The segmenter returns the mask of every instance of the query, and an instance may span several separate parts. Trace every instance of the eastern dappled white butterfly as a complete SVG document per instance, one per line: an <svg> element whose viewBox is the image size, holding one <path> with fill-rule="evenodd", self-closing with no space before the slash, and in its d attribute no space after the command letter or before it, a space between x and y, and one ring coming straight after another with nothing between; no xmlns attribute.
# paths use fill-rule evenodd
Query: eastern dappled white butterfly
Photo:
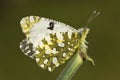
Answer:
<svg viewBox="0 0 120 80"><path fill-rule="evenodd" d="M72 57L72 56L80 45L81 47L81 51L83 50L85 53L87 47L85 43L86 43L85 37L84 39L82 35L86 30L90 30L86 27L80 28L81 29L76 29L70 26L63 23L59 22L58 21L46 18L37 16L26 16L28 17L24 17L20 22L22 29L23 33L27 36L26 37L25 39L21 41L20 45L20 49L21 49L23 53L31 58L36 60L37 63L41 68L46 69L49 71L53 71L55 68L64 63L70 58ZM80 40L83 40L81 44L78 45L78 44Z"/></svg>

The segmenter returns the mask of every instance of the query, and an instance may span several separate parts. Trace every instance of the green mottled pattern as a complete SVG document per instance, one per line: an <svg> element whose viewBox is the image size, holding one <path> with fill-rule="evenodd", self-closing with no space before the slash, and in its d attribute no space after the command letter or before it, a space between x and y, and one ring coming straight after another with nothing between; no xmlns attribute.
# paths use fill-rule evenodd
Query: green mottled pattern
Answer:
<svg viewBox="0 0 120 80"><path fill-rule="evenodd" d="M22 19L20 23L22 28L23 34L24 32L26 36L29 37L30 30L33 26L34 24L40 21L40 17L38 16L29 16L22 18Z"/></svg>
<svg viewBox="0 0 120 80"><path fill-rule="evenodd" d="M76 50L78 46L77 47L78 41L80 38L80 34L77 33L79 32L73 32L71 36L71 39L69 39L68 34L68 32L62 32L63 38L64 40L61 42L64 43L64 47L62 47L58 46L58 44L57 40L58 40L55 32L55 34L50 34L51 40L52 43L55 43L53 44L50 44L50 46L44 38L42 41L44 44L44 45L48 45L52 51L53 48L56 48L56 52L57 51L59 52L55 54L52 53L48 54L45 53L46 50L45 47L41 48L42 47L38 47L37 49L40 53L39 54L35 54L35 58L39 58L39 61L37 62L40 67L41 64L45 66L42 68L44 69L48 69L49 66L51 68L51 72L52 71L57 67L62 64L66 62L69 58L71 58L74 53ZM53 63L53 58L55 58L56 56L59 65L57 66L54 64ZM45 64L44 64L44 60L46 59L49 61ZM63 53L65 53L67 54L63 56Z"/></svg>

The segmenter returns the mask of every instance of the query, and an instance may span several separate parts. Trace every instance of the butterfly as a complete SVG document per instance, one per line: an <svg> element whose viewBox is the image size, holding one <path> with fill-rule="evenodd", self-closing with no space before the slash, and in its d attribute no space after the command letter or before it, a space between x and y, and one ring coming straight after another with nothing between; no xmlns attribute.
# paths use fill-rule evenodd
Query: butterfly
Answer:
<svg viewBox="0 0 120 80"><path fill-rule="evenodd" d="M85 36L86 38L86 33L84 37L83 35L87 29L88 31L89 29L85 27L84 28L76 29L68 25L58 21L51 19L38 16L28 16L21 19L20 23L22 29L22 32L25 34L26 38L21 41L20 44L20 48L23 53L31 58L35 60L38 65L39 66L43 69L47 69L49 71L54 71L54 69L65 63L66 63L66 61L70 59L75 53L79 46L81 47L80 49L84 51L86 54L86 49L87 47L85 43L86 43ZM83 40L81 44L78 44L80 40Z"/></svg>

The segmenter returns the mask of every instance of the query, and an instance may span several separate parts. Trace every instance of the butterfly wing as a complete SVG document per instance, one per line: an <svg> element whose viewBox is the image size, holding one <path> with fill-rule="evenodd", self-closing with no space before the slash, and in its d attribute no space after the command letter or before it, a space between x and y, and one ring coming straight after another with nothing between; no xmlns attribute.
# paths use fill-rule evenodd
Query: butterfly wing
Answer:
<svg viewBox="0 0 120 80"><path fill-rule="evenodd" d="M35 23L37 23L40 19L40 17L38 16L28 16L23 18L22 19L20 22L21 27L23 32L26 36L26 38L20 42L20 48L23 53L31 58L34 58L33 53L34 55L35 50L34 46L32 45L34 44L29 41L30 33L31 28L33 27Z"/></svg>
<svg viewBox="0 0 120 80"><path fill-rule="evenodd" d="M55 68L64 63L71 57L76 50L78 46L77 45L78 41L80 38L80 36L77 30L68 25L65 24L54 20L42 17L34 16L30 16L22 19L20 23L21 23L21 25L23 33L25 33L26 37L27 38L20 43L20 47L23 52L24 53L28 56L34 58L39 66L44 69L47 69L49 71L53 71ZM32 52L31 55L29 55L29 52Z"/></svg>
<svg viewBox="0 0 120 80"><path fill-rule="evenodd" d="M78 33L74 32L71 34L71 39L69 38L68 33L69 32L64 32L66 33L61 33L63 36L64 40L61 40L57 38L57 33L55 34L50 34L51 42L51 44L48 43L46 39L43 39L41 42L43 43L42 47L41 45L36 49L35 56L36 61L39 66L44 69L48 69L48 71L53 71L55 68L64 63L71 57L76 50L77 49L77 45L80 35L79 37Z"/></svg>
<svg viewBox="0 0 120 80"><path fill-rule="evenodd" d="M26 36L27 37L29 37L30 31L30 30L34 25L36 23L40 20L40 17L38 16L29 16L22 18L22 20L20 22L21 27L23 32Z"/></svg>
<svg viewBox="0 0 120 80"><path fill-rule="evenodd" d="M32 43L30 42L29 41L26 37L25 39L20 42L20 46L19 46L21 50L25 55L30 57L30 58L34 59L35 48L34 47Z"/></svg>

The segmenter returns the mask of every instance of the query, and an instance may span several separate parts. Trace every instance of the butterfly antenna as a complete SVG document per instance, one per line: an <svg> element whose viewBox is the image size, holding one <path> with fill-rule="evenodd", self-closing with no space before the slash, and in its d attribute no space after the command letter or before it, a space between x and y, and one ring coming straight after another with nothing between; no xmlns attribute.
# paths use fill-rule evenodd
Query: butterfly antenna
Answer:
<svg viewBox="0 0 120 80"><path fill-rule="evenodd" d="M95 18L97 16L101 13L99 12L93 11L93 13L89 19L88 18L87 26L89 26L89 25Z"/></svg>

